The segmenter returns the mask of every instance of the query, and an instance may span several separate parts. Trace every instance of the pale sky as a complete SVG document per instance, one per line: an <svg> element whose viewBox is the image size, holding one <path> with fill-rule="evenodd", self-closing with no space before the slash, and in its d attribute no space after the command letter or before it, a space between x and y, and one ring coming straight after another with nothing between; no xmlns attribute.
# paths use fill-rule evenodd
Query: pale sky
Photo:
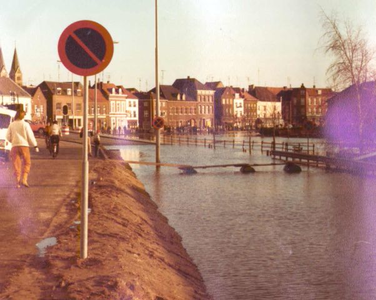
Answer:
<svg viewBox="0 0 376 300"><path fill-rule="evenodd" d="M176 78L195 77L201 82L221 80L224 84L245 87L249 84L276 86L290 85L299 87L302 82L309 87L315 82L318 87L328 86L325 73L330 59L318 50L320 37L323 33L319 18L320 6L330 15L334 10L341 19L350 19L356 24L364 26L372 45L376 45L376 36L371 35L376 28L376 2L372 0L159 0L159 68L163 74L163 84L172 84ZM155 86L154 65L155 30L154 25L154 0L109 0L105 1L93 0L0 0L0 42L7 70L10 71L15 43L25 84L38 84L44 80L57 80L59 74L57 43L62 32L71 23L81 20L92 20L101 24L109 31L116 43L113 58L109 66L99 76L116 84L144 89L150 89ZM71 73L61 64L60 69L60 79L64 81L71 80ZM74 75L74 80L83 80L78 76Z"/></svg>

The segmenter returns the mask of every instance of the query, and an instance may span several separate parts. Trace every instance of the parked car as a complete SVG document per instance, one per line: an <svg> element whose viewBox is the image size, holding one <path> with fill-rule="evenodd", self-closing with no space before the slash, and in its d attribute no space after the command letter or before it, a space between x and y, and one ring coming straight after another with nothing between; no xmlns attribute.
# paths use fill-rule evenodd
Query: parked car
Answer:
<svg viewBox="0 0 376 300"><path fill-rule="evenodd" d="M10 142L6 139L6 132L16 113L16 111L4 107L0 107L0 155L5 157L5 160L9 160L9 154L12 146Z"/></svg>
<svg viewBox="0 0 376 300"><path fill-rule="evenodd" d="M41 135L44 134L45 130L45 126L47 126L43 123L37 122L33 122L25 120L30 124L32 131L33 129L33 132L41 134Z"/></svg>

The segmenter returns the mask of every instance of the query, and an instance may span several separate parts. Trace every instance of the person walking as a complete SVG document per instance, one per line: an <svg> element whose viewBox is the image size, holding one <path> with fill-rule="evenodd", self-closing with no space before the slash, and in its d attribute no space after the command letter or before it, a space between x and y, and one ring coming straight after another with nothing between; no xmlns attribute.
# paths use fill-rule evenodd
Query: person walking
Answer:
<svg viewBox="0 0 376 300"><path fill-rule="evenodd" d="M19 188L22 183L25 187L29 187L28 181L28 177L30 170L31 165L30 152L29 147L34 147L36 152L39 152L36 139L30 126L27 122L24 121L25 111L22 109L17 111L14 121L8 127L6 135L6 139L12 143L12 146L10 154L14 170L14 174L16 178L16 187ZM22 182L21 179L21 174L22 176Z"/></svg>
<svg viewBox="0 0 376 300"><path fill-rule="evenodd" d="M94 143L94 149L95 149L94 153L95 157L98 157L100 144L101 143L100 140L100 131L98 130L95 134L93 139Z"/></svg>

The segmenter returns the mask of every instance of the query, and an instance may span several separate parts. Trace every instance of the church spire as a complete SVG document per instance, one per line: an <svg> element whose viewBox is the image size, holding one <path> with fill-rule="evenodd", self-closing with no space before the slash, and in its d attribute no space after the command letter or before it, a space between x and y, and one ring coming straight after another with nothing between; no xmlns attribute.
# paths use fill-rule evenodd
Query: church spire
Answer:
<svg viewBox="0 0 376 300"><path fill-rule="evenodd" d="M19 62L16 47L15 49L12 64L10 74L9 74L11 79L16 82L19 86L22 86L22 73L21 71Z"/></svg>
<svg viewBox="0 0 376 300"><path fill-rule="evenodd" d="M0 77L7 77L8 75L5 67L2 51L1 46L0 49Z"/></svg>

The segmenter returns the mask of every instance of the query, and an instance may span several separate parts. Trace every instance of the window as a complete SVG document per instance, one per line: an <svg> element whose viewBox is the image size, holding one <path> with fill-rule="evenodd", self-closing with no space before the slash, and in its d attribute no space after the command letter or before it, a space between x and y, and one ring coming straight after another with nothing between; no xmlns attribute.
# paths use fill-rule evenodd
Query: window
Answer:
<svg viewBox="0 0 376 300"><path fill-rule="evenodd" d="M81 96L81 90L79 89L77 89L77 96Z"/></svg>
<svg viewBox="0 0 376 300"><path fill-rule="evenodd" d="M81 111L82 107L82 104L80 103L76 103L76 111Z"/></svg>
<svg viewBox="0 0 376 300"><path fill-rule="evenodd" d="M62 93L62 91L60 87L58 87L56 93L57 95L61 95Z"/></svg>
<svg viewBox="0 0 376 300"><path fill-rule="evenodd" d="M185 109L185 114L189 114L189 108L187 106Z"/></svg>
<svg viewBox="0 0 376 300"><path fill-rule="evenodd" d="M300 90L300 95L305 95L305 90Z"/></svg>
<svg viewBox="0 0 376 300"><path fill-rule="evenodd" d="M107 106L103 105L102 110L103 114L106 114L106 107Z"/></svg>
<svg viewBox="0 0 376 300"><path fill-rule="evenodd" d="M57 104L56 102L56 110L61 110L62 105L59 101Z"/></svg>
<svg viewBox="0 0 376 300"><path fill-rule="evenodd" d="M69 87L67 90L67 95L69 95L70 97L71 93L71 89Z"/></svg>
<svg viewBox="0 0 376 300"><path fill-rule="evenodd" d="M199 114L202 114L202 108L200 104L199 109Z"/></svg>
<svg viewBox="0 0 376 300"><path fill-rule="evenodd" d="M184 114L184 108L182 106L180 109L180 114Z"/></svg>
<svg viewBox="0 0 376 300"><path fill-rule="evenodd" d="M72 111L72 104L70 103L66 103L66 104L68 107L68 111Z"/></svg>
<svg viewBox="0 0 376 300"><path fill-rule="evenodd" d="M191 116L194 112L193 108L191 106L190 111Z"/></svg>
<svg viewBox="0 0 376 300"><path fill-rule="evenodd" d="M109 112L115 112L115 103L113 102L111 102L111 111Z"/></svg>
<svg viewBox="0 0 376 300"><path fill-rule="evenodd" d="M136 111L133 111L133 118L134 118L138 117L136 115Z"/></svg>
<svg viewBox="0 0 376 300"><path fill-rule="evenodd" d="M293 104L296 105L297 105L297 98L294 97L293 100Z"/></svg>
<svg viewBox="0 0 376 300"><path fill-rule="evenodd" d="M137 107L137 105L136 101L133 101L133 107ZM163 103L163 106L165 106L165 103Z"/></svg>
<svg viewBox="0 0 376 300"><path fill-rule="evenodd" d="M147 118L149 117L149 111L144 111L144 117Z"/></svg>
<svg viewBox="0 0 376 300"><path fill-rule="evenodd" d="M315 97L314 100L313 104L316 105L317 104L316 99Z"/></svg>
<svg viewBox="0 0 376 300"><path fill-rule="evenodd" d="M310 96L309 101L309 105L313 104L312 103L312 98Z"/></svg>
<svg viewBox="0 0 376 300"><path fill-rule="evenodd" d="M120 112L120 104L118 101L116 104L116 111L119 112Z"/></svg>
<svg viewBox="0 0 376 300"><path fill-rule="evenodd" d="M94 114L94 105L91 105L90 109L90 113L93 114Z"/></svg>
<svg viewBox="0 0 376 300"><path fill-rule="evenodd" d="M322 94L322 90L318 90L318 94L321 95Z"/></svg>
<svg viewBox="0 0 376 300"><path fill-rule="evenodd" d="M222 99L222 103L224 106L225 102L225 99Z"/></svg>
<svg viewBox="0 0 376 300"><path fill-rule="evenodd" d="M305 105L305 98L301 98L301 105Z"/></svg>

